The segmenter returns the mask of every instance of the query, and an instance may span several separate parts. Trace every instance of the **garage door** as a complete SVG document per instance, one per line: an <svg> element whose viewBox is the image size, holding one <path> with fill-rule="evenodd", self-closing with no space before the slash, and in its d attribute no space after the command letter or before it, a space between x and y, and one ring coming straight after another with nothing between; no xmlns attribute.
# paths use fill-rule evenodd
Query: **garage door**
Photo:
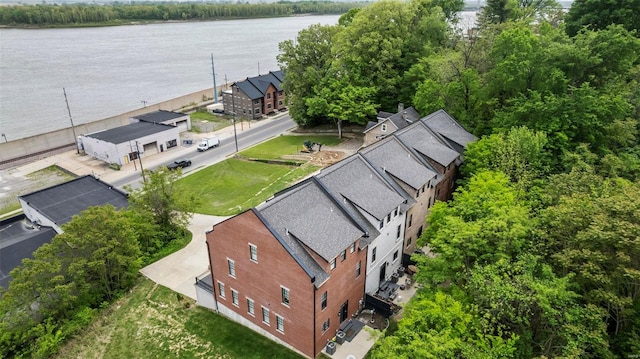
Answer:
<svg viewBox="0 0 640 359"><path fill-rule="evenodd" d="M152 155L158 153L157 144L157 142L151 142L153 143L145 144L144 147L144 155L147 156Z"/></svg>

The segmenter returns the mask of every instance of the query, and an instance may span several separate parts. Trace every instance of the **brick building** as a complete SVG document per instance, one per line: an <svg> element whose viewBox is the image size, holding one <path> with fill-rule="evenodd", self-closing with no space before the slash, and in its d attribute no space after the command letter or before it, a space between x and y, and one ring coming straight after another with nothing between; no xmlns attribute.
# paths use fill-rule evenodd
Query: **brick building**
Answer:
<svg viewBox="0 0 640 359"><path fill-rule="evenodd" d="M285 93L281 86L284 78L283 72L279 70L277 71L271 71L267 74L248 78L242 81L233 83L230 90L223 92L224 113L233 114L241 118L256 119L260 119L264 116L286 108L285 105Z"/></svg>

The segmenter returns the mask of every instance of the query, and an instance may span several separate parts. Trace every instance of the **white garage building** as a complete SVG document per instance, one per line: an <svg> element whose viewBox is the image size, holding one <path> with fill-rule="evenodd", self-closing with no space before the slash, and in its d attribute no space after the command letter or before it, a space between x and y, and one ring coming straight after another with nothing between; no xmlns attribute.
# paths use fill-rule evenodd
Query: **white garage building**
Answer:
<svg viewBox="0 0 640 359"><path fill-rule="evenodd" d="M170 125L145 122L140 121L128 125L90 134L80 136L80 144L85 153L95 158L106 162L112 164L124 165L140 157L144 157L161 152L177 146L180 140L180 127Z"/></svg>
<svg viewBox="0 0 640 359"><path fill-rule="evenodd" d="M191 126L190 115L186 114L162 110L157 111L133 117L130 119L132 123L139 122L145 122L175 126L180 128L180 132L188 131L191 130Z"/></svg>

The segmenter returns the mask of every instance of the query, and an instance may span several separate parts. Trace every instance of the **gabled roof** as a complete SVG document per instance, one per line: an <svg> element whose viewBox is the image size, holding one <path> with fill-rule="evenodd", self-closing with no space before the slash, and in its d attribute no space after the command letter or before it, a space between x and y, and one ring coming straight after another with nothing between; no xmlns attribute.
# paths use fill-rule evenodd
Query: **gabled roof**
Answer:
<svg viewBox="0 0 640 359"><path fill-rule="evenodd" d="M248 78L243 81L237 82L234 84L252 100L264 97L269 85L273 85L277 91L281 91L282 89L281 85L283 76L284 76L281 70L269 72L268 74Z"/></svg>
<svg viewBox="0 0 640 359"><path fill-rule="evenodd" d="M132 117L141 121L153 123L163 123L163 122L179 118L186 116L186 114L162 110L136 116Z"/></svg>
<svg viewBox="0 0 640 359"><path fill-rule="evenodd" d="M323 170L316 176L334 196L338 197L339 200L345 200L369 214L379 221L383 219L390 213L404 202L404 198L399 194L373 170L360 154L355 154ZM352 212L352 215L357 215L357 212ZM374 226L372 232L376 231Z"/></svg>
<svg viewBox="0 0 640 359"><path fill-rule="evenodd" d="M441 109L421 119L427 126L442 136L448 141L452 142L454 148L461 154L468 143L475 141L477 138L472 134L468 132L452 117L445 111Z"/></svg>
<svg viewBox="0 0 640 359"><path fill-rule="evenodd" d="M118 209L128 207L127 195L123 192L112 186L90 175L86 175L67 182L18 197L30 206L58 225L62 225L70 221L72 217L93 206L99 206L110 204Z"/></svg>
<svg viewBox="0 0 640 359"><path fill-rule="evenodd" d="M152 123L141 121L103 131L85 135L85 136L97 139L114 144L118 144L136 140L143 137L169 130L176 130L174 126L156 123Z"/></svg>
<svg viewBox="0 0 640 359"><path fill-rule="evenodd" d="M459 158L460 154L454 150L441 138L423 123L419 121L413 125L395 133L402 143L418 152L423 156L430 158L441 165L446 167Z"/></svg>
<svg viewBox="0 0 640 359"><path fill-rule="evenodd" d="M429 169L411 154L399 141L395 136L391 136L379 142L360 150L360 152L368 161L415 189L419 189L430 180L436 177L436 173Z"/></svg>
<svg viewBox="0 0 640 359"><path fill-rule="evenodd" d="M381 125L385 123L389 124L397 130L402 129L419 120L420 116L416 110L412 106L395 114L390 114L387 116L387 113L379 112L378 117L378 122L369 122L365 128L363 132L365 133L372 129ZM386 117L381 117L381 115Z"/></svg>
<svg viewBox="0 0 640 359"><path fill-rule="evenodd" d="M295 256L299 258L310 268L315 272L318 283L322 283L328 276L319 263L317 263L304 247L304 245L328 262L334 258L365 234L342 209L323 189L314 179L309 179L288 191L272 199L256 208L272 229L278 233L291 249Z"/></svg>

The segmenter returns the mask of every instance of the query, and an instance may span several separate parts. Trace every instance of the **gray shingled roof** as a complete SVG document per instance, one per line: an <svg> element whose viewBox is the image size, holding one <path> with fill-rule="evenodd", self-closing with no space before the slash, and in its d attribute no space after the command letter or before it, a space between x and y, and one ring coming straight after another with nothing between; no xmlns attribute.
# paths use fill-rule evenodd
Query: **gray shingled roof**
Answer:
<svg viewBox="0 0 640 359"><path fill-rule="evenodd" d="M447 145L433 132L421 122L418 122L413 125L397 132L395 134L405 146L412 148L421 154L432 159L441 165L446 167L457 159L461 155Z"/></svg>
<svg viewBox="0 0 640 359"><path fill-rule="evenodd" d="M277 91L282 91L281 83L282 83L283 72L279 70L271 72L267 74L248 78L243 81L237 82L234 84L252 100L264 97L269 85L273 84Z"/></svg>
<svg viewBox="0 0 640 359"><path fill-rule="evenodd" d="M128 201L125 193L106 183L90 175L87 175L70 181L25 195L18 197L58 225L62 225L70 221L72 217L93 206L99 206L110 204L118 209L128 207Z"/></svg>
<svg viewBox="0 0 640 359"><path fill-rule="evenodd" d="M396 137L392 136L361 150L362 155L375 165L399 179L415 189L419 189L437 174L426 167L413 157L409 151L401 145Z"/></svg>
<svg viewBox="0 0 640 359"><path fill-rule="evenodd" d="M145 136L169 130L175 129L176 127L168 125L145 122L137 122L131 124L114 128L107 130L86 135L88 137L94 138L111 143L116 144L124 143L126 142L135 140Z"/></svg>
<svg viewBox="0 0 640 359"><path fill-rule="evenodd" d="M296 255L300 258L311 268L315 268L317 277L322 277L325 272L306 251L296 238L328 262L336 257L353 243L361 238L364 234L327 194L322 189L314 180L307 180L306 182L256 208L274 230L278 232L291 248Z"/></svg>
<svg viewBox="0 0 640 359"><path fill-rule="evenodd" d="M140 115L132 117L141 121L156 123L162 123L166 121L171 120L185 116L185 114L168 111L161 110L149 113Z"/></svg>
<svg viewBox="0 0 640 359"><path fill-rule="evenodd" d="M21 264L23 258L33 258L33 252L42 245L50 242L57 233L51 227L42 227L38 228L28 227L24 220L25 216L21 215L16 217L5 220L0 223L0 287L8 288L8 285L11 280L9 273L16 267Z"/></svg>
<svg viewBox="0 0 640 359"><path fill-rule="evenodd" d="M422 118L421 121L434 131L445 137L449 140L454 142L461 147L465 148L467 144L476 140L477 138L472 134L467 131L452 117L444 110L439 110Z"/></svg>
<svg viewBox="0 0 640 359"><path fill-rule="evenodd" d="M380 177L364 160L358 153L333 165L325 169L316 176L335 197L343 197L380 221L404 202L404 198L401 196Z"/></svg>
<svg viewBox="0 0 640 359"><path fill-rule="evenodd" d="M406 127L412 123L414 123L420 119L420 115L418 113L413 107L410 107L387 118L389 121L393 122L397 129L402 129Z"/></svg>

